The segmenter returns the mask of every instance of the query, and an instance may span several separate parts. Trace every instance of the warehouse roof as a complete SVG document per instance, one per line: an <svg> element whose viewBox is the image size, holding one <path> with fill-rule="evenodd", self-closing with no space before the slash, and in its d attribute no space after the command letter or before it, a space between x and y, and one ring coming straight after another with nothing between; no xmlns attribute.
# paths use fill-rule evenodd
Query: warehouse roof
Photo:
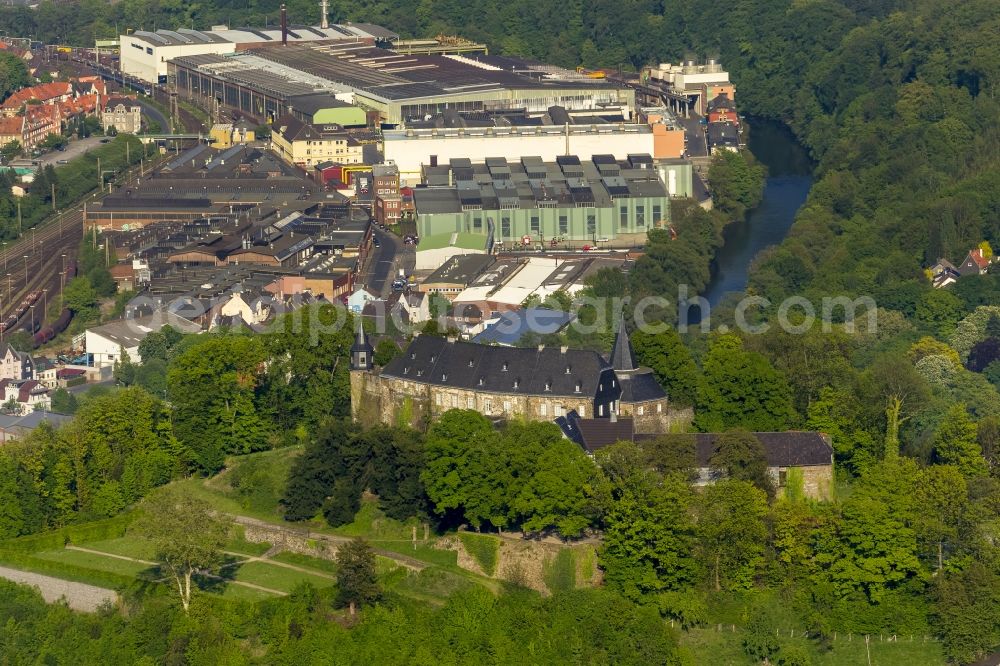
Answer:
<svg viewBox="0 0 1000 666"><path fill-rule="evenodd" d="M136 31L129 35L157 47L215 43L252 44L280 43L282 39L281 29L276 28L263 29L243 28L230 29L226 26L217 26L210 30L202 31L185 28L176 30ZM328 41L348 41L355 42L359 39L389 40L399 37L383 27L372 24L361 24L332 25L328 28L295 25L289 26L287 38L289 42Z"/></svg>

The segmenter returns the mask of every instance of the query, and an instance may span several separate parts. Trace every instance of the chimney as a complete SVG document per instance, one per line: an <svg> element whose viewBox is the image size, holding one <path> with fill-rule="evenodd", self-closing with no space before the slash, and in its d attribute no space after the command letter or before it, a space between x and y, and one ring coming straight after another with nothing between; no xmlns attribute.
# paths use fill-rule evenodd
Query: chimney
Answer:
<svg viewBox="0 0 1000 666"><path fill-rule="evenodd" d="M323 29L329 29L328 16L328 0L321 0L320 4L321 12L321 22L320 27Z"/></svg>
<svg viewBox="0 0 1000 666"><path fill-rule="evenodd" d="M287 45L287 35L288 31L287 20L287 13L285 4L280 5L280 23L282 43L283 47Z"/></svg>
<svg viewBox="0 0 1000 666"><path fill-rule="evenodd" d="M562 354L566 354L568 350L568 346L561 346L560 349L560 353Z"/></svg>

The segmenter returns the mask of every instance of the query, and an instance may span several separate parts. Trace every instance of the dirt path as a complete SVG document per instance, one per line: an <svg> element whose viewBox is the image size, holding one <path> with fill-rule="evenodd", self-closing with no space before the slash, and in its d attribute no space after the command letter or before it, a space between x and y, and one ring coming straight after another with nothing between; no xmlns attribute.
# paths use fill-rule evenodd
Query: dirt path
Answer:
<svg viewBox="0 0 1000 666"><path fill-rule="evenodd" d="M113 590L90 585L4 567L0 567L0 577L18 583L30 585L38 588L46 602L52 603L64 598L71 609L79 611L93 612L106 602L117 603L118 597L117 593Z"/></svg>
<svg viewBox="0 0 1000 666"><path fill-rule="evenodd" d="M301 573L323 578L330 580L336 580L335 576L318 570L306 568L276 560L270 558L265 555L261 556L247 556L243 554L228 551L224 551L224 554L248 558L238 562L232 563L225 566L233 566L236 564L242 564L250 562L263 562L275 566L281 567Z"/></svg>
<svg viewBox="0 0 1000 666"><path fill-rule="evenodd" d="M143 564L150 566L159 566L159 562L144 560L128 556L120 555L73 545L67 544L64 549L97 555L105 557Z"/></svg>

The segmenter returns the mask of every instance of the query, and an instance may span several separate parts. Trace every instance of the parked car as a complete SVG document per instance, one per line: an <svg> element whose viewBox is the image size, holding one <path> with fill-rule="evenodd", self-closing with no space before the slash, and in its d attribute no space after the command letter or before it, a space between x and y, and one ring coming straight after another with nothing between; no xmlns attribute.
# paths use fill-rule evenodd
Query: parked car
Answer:
<svg viewBox="0 0 1000 666"><path fill-rule="evenodd" d="M375 248L379 248L380 246L380 242L378 238L377 237L373 237L373 245Z"/></svg>
<svg viewBox="0 0 1000 666"><path fill-rule="evenodd" d="M397 279L392 282L391 286L393 291L405 291L407 284L405 280Z"/></svg>

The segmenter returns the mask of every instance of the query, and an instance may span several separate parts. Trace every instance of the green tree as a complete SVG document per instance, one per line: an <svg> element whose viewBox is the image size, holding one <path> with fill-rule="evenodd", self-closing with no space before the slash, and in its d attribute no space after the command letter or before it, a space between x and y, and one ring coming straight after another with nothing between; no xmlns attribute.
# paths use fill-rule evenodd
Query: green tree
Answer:
<svg viewBox="0 0 1000 666"><path fill-rule="evenodd" d="M763 563L767 534L766 519L768 512L766 494L747 482L728 478L708 486L700 496L696 510L696 525L697 547L710 573L711 584L715 590L749 588L752 584L756 573Z"/></svg>
<svg viewBox="0 0 1000 666"><path fill-rule="evenodd" d="M390 338L382 338L376 345L374 356L374 363L382 368L399 355L401 351L398 345Z"/></svg>
<svg viewBox="0 0 1000 666"><path fill-rule="evenodd" d="M259 338L236 335L204 335L175 358L170 366L167 377L168 394L172 405L174 430L179 440L192 451L201 470L211 473L220 470L226 453L245 453L266 448L269 425L259 412L255 403L255 397L265 356L264 346Z"/></svg>
<svg viewBox="0 0 1000 666"><path fill-rule="evenodd" d="M714 449L709 460L709 465L723 473L726 477L750 482L759 489L764 491L769 497L773 497L775 490L769 475L765 449L760 441L751 433L744 431L730 431L719 436L716 440Z"/></svg>
<svg viewBox="0 0 1000 666"><path fill-rule="evenodd" d="M175 490L170 490L158 494L147 501L143 507L143 514L135 526L136 530L153 544L158 560L162 561L175 587L185 613L189 611L193 590L193 576L198 572L216 566L221 562L224 548L229 536L230 524L215 512L207 502Z"/></svg>
<svg viewBox="0 0 1000 666"><path fill-rule="evenodd" d="M702 431L711 432L743 427L755 431L768 431L783 430L793 423L795 418L790 387L785 377L771 366L765 357L758 353L745 351L739 336L728 334L719 337L713 342L703 364L703 373L699 382L695 423Z"/></svg>
<svg viewBox="0 0 1000 666"><path fill-rule="evenodd" d="M637 358L641 364L652 369L658 381L674 404L681 405L693 405L696 396L698 381L698 370L689 351L674 328L670 327L661 333L651 334L636 330L631 339Z"/></svg>
<svg viewBox="0 0 1000 666"><path fill-rule="evenodd" d="M0 155L2 155L4 159L9 160L13 159L22 153L22 146L20 142L16 140L13 140L0 147Z"/></svg>
<svg viewBox="0 0 1000 666"><path fill-rule="evenodd" d="M711 188L713 201L720 210L740 220L751 210L757 207L762 199L766 172L765 168L757 163L751 153L744 151L718 151L713 158L708 175Z"/></svg>
<svg viewBox="0 0 1000 666"><path fill-rule="evenodd" d="M375 568L375 553L364 539L356 538L338 547L336 556L337 570L337 599L340 604L347 605L351 616L355 615L357 606L373 602L382 596Z"/></svg>
<svg viewBox="0 0 1000 666"><path fill-rule="evenodd" d="M954 465L965 477L984 476L988 474L988 468L978 441L976 425L969 417L964 405L957 404L950 407L937 429L933 441L935 460L941 464Z"/></svg>
<svg viewBox="0 0 1000 666"><path fill-rule="evenodd" d="M136 383L138 368L132 361L127 351L123 347L119 347L120 354L113 367L113 376L117 383L123 386L130 386Z"/></svg>
<svg viewBox="0 0 1000 666"><path fill-rule="evenodd" d="M926 406L929 390L926 382L907 359L897 355L879 356L864 374L862 389L866 401L884 414L885 422L885 458L898 456L900 440L899 435L901 426Z"/></svg>
<svg viewBox="0 0 1000 666"><path fill-rule="evenodd" d="M74 394L69 392L64 388L58 388L52 393L51 400L51 408L53 412L64 414L74 414L78 406L77 400Z"/></svg>
<svg viewBox="0 0 1000 666"><path fill-rule="evenodd" d="M694 526L691 519L692 492L684 480L675 476L664 479L648 479L636 487L622 486L604 517L604 538L599 554L600 567L605 571L605 581L630 599L639 600L646 594L668 590L683 589L694 581L698 569L693 556L694 540Z"/></svg>
<svg viewBox="0 0 1000 666"><path fill-rule="evenodd" d="M916 496L917 516L915 523L918 539L926 552L932 552L938 574L944 567L946 546L951 557L960 551L961 540L968 537L969 528L974 522L971 517L967 483L959 469L949 465L935 465L922 470Z"/></svg>

